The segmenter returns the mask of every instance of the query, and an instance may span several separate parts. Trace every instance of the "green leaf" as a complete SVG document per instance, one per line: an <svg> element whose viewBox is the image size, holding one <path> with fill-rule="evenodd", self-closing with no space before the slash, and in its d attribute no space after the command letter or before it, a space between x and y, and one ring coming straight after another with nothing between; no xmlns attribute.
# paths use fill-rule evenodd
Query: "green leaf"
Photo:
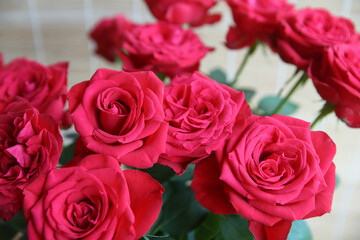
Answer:
<svg viewBox="0 0 360 240"><path fill-rule="evenodd" d="M253 240L254 238L252 234L249 230L249 228L248 221L240 216L235 214L231 214L233 215L228 215L222 216L221 221L221 234L223 238L223 239L230 240Z"/></svg>
<svg viewBox="0 0 360 240"><path fill-rule="evenodd" d="M160 219L158 223L157 229L161 230L172 235L179 236L189 232L196 228L203 222L207 215L208 211L201 206L197 201L194 196L193 192L188 185L183 187L183 188L173 192L164 204L161 213Z"/></svg>
<svg viewBox="0 0 360 240"><path fill-rule="evenodd" d="M292 222L292 226L288 235L287 239L290 240L312 240L312 237L310 229L306 221L302 220L297 220L299 221L294 221Z"/></svg>
<svg viewBox="0 0 360 240"><path fill-rule="evenodd" d="M252 99L255 94L255 90L253 89L248 89L240 88L236 90L241 91L243 91L245 95L245 100L249 103L251 99Z"/></svg>
<svg viewBox="0 0 360 240"><path fill-rule="evenodd" d="M25 233L26 233L27 224L23 214L23 211L21 211L10 220L7 223L13 226L14 229L20 232Z"/></svg>
<svg viewBox="0 0 360 240"><path fill-rule="evenodd" d="M218 82L219 83L223 84L227 84L227 78L225 73L222 69L218 68L217 68L213 70L212 70L209 75L210 78Z"/></svg>
<svg viewBox="0 0 360 240"><path fill-rule="evenodd" d="M335 188L337 188L341 182L340 178L338 174L334 175L336 176L336 183Z"/></svg>
<svg viewBox="0 0 360 240"><path fill-rule="evenodd" d="M154 164L154 166L150 168L146 169L138 169L149 174L155 179L161 183L166 181L168 180L175 175L175 173L170 167L158 164Z"/></svg>
<svg viewBox="0 0 360 240"><path fill-rule="evenodd" d="M203 223L195 230L195 239L198 240L210 240L214 238L220 231L220 222L221 224L220 216L210 212L207 216Z"/></svg>
<svg viewBox="0 0 360 240"><path fill-rule="evenodd" d="M63 165L70 161L73 157L74 159L74 154L76 142L75 140L73 143L63 148L59 161L59 164Z"/></svg>
<svg viewBox="0 0 360 240"><path fill-rule="evenodd" d="M281 103L282 99L281 97L275 96L266 96L260 100L257 110L259 114L264 115L271 115L279 104ZM292 102L288 101L287 101L278 113L278 114L285 115L289 115L293 113L298 109L298 105Z"/></svg>

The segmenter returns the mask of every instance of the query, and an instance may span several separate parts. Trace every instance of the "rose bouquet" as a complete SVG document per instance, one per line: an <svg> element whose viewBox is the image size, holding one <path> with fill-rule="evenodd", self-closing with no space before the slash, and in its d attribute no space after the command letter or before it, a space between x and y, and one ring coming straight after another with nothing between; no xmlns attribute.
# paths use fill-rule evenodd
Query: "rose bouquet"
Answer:
<svg viewBox="0 0 360 240"><path fill-rule="evenodd" d="M199 72L201 60L215 49L204 44L196 32L196 27L219 22L221 13L211 13L215 0L146 0L145 3L158 22L138 24L121 15L101 19L88 34L96 44L96 53L108 61L122 64L122 69L98 69L89 80L80 82L67 91L67 62L47 66L22 58L5 64L0 57L0 162L0 234L7 239L157 239L162 240L311 239L311 234L305 220L330 212L336 181L334 159L336 145L325 132L310 129L322 118L334 111L337 117L353 128L360 127L359 86L359 36L350 20L334 16L325 9L299 9L284 0L226 0L235 21L224 38L229 49L248 48L244 61L240 63L234 79L228 80L220 69L208 74ZM278 96L263 99L257 107L251 104L252 90L241 88L238 79L248 60L258 46L268 47L285 62L294 65L297 70L287 84L294 84L284 97ZM297 106L290 102L291 95L310 78L325 104L312 124L288 115L294 112ZM61 132L72 142L64 147L60 129L68 128L73 123L75 133ZM67 101L68 110L63 110Z"/></svg>

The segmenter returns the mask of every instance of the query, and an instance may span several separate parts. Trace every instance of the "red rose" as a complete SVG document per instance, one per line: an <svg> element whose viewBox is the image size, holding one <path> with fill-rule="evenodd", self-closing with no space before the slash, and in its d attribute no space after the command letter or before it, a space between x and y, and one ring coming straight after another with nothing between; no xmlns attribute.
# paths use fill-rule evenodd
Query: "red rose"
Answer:
<svg viewBox="0 0 360 240"><path fill-rule="evenodd" d="M321 97L326 101L335 105L335 112L337 116L345 121L348 126L359 128L360 126L360 64L360 49L359 45L340 44L325 50L323 55L321 61L313 61L308 69L308 73Z"/></svg>
<svg viewBox="0 0 360 240"><path fill-rule="evenodd" d="M0 188L0 219L9 220L21 210L23 203L23 189L27 184L38 176L47 172L56 167L62 150L62 138L57 124L50 116L43 114L39 114L38 110L33 107L24 99L17 97L13 97L4 101L0 101Z"/></svg>
<svg viewBox="0 0 360 240"><path fill-rule="evenodd" d="M133 23L129 22L125 17L121 15L116 16L111 18L105 18L98 22L96 26L92 29L89 35L96 44L96 53L109 61L113 62L115 61L115 57L121 50L124 37L124 33L130 29L133 25Z"/></svg>
<svg viewBox="0 0 360 240"><path fill-rule="evenodd" d="M277 50L281 58L286 62L296 65L299 69L306 70L311 60L321 58L322 52L325 47L333 46L339 43L358 43L359 39L358 35L355 30L354 26L350 20L340 17L336 17L324 9L314 9L306 8L297 12L296 12L282 22L278 35L273 47Z"/></svg>
<svg viewBox="0 0 360 240"><path fill-rule="evenodd" d="M132 71L136 69L147 70L163 73L171 77L181 73L191 73L199 69L200 60L212 49L205 46L196 34L191 30L184 30L179 26L162 22L152 24L138 25L126 32L123 47L125 51L120 55L124 63L124 69Z"/></svg>
<svg viewBox="0 0 360 240"><path fill-rule="evenodd" d="M286 116L276 115L269 117L254 116L246 119L242 124L237 125L227 144L213 155L196 165L193 180L191 187L195 193L195 197L204 207L217 214L238 214L249 220L249 228L257 239L272 239L277 240L286 239L291 226L292 221L302 219L319 216L330 211L335 183L335 166L332 161L336 150L335 145L326 133L318 131L310 131L310 124L304 121Z"/></svg>
<svg viewBox="0 0 360 240"><path fill-rule="evenodd" d="M122 171L117 161L111 157L99 154L100 155L90 155L82 159L77 166L55 169L46 175L42 175L24 189L24 215L27 222L27 235L30 240L39 239L110 239L133 240L138 239L148 231L157 218L162 204L163 187L146 173L136 170L128 170Z"/></svg>
<svg viewBox="0 0 360 240"><path fill-rule="evenodd" d="M217 22L221 19L221 14L209 14L208 11L216 4L216 0L152 0L144 0L152 13L158 20L162 20L170 23L179 24L189 24L194 27L199 26L206 24L211 24Z"/></svg>
<svg viewBox="0 0 360 240"><path fill-rule="evenodd" d="M75 128L78 133L83 144L93 152L111 155L123 163L130 166L141 168L146 168L150 167L157 162L159 155L164 152L168 127L168 123L164 122L164 113L162 108L164 85L153 72L136 72L130 73L105 69L99 69L92 77L89 81L84 81L72 87L68 94L69 108Z"/></svg>
<svg viewBox="0 0 360 240"><path fill-rule="evenodd" d="M236 119L244 118L251 115L251 110L244 97L244 93L233 89L225 85L219 83L197 72L190 76L179 76L173 79L165 89L164 104L165 120L169 122L169 127L166 150L160 159L159 163L170 166L179 174L185 170L188 164L195 163L206 157L213 151L220 147L232 131Z"/></svg>
<svg viewBox="0 0 360 240"><path fill-rule="evenodd" d="M231 49L236 49L248 46L254 44L257 39L269 43L273 39L281 20L293 13L294 9L294 6L290 4L285 0L257 0L253 1L247 0L226 0L232 11L233 18L235 22L235 26L231 26L227 34L227 39L226 46Z"/></svg>
<svg viewBox="0 0 360 240"><path fill-rule="evenodd" d="M68 113L64 112L64 107L66 102L67 86L67 72L68 64L64 62L59 63L49 66L45 66L35 61L31 61L24 58L17 58L0 69L0 98L4 99L10 96L19 96L26 99L42 113L51 115L57 122L67 128L71 123L68 122Z"/></svg>

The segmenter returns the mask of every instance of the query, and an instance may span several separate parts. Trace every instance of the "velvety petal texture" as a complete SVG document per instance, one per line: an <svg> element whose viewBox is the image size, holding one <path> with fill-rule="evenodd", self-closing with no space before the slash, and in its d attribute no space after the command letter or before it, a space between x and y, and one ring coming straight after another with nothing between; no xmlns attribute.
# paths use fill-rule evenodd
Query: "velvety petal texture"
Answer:
<svg viewBox="0 0 360 240"><path fill-rule="evenodd" d="M12 61L0 69L0 99L4 99L11 96L19 96L26 99L42 113L51 115L57 122L65 127L69 127L71 124L68 117L68 113L63 110L66 102L67 86L67 75L68 63L62 62L48 66L45 66L35 61L32 61L25 58L19 58Z"/></svg>
<svg viewBox="0 0 360 240"><path fill-rule="evenodd" d="M24 187L39 176L48 172L56 167L61 153L63 141L60 132L58 124L49 115L41 114L25 99L18 97L11 97L4 101L0 101L0 217L4 220L9 220L21 210L23 202L23 191Z"/></svg>
<svg viewBox="0 0 360 240"><path fill-rule="evenodd" d="M294 6L285 0L225 0L231 9L235 25L229 28L226 39L226 46L231 49L236 49L246 47L255 43L256 40L260 40L266 43L272 42L276 34L277 29L283 19L290 15L294 12Z"/></svg>
<svg viewBox="0 0 360 240"><path fill-rule="evenodd" d="M124 69L128 71L140 70L149 70L158 73L162 73L170 77L173 77L177 74L186 73L192 73L199 69L200 61L208 52L213 50L212 48L206 47L198 36L190 29L186 30L177 25L164 22L158 22L151 24L137 25L126 31L123 46L123 51L120 56L123 61Z"/></svg>
<svg viewBox="0 0 360 240"><path fill-rule="evenodd" d="M121 50L125 31L129 30L133 25L133 24L122 15L116 15L116 16L108 18L101 19L96 25L89 33L90 38L96 43L96 53L104 58L109 61L114 62L117 55Z"/></svg>
<svg viewBox="0 0 360 240"><path fill-rule="evenodd" d="M93 152L111 155L122 163L132 167L145 168L151 167L158 159L159 155L165 151L165 146L168 127L168 123L164 121L164 113L162 108L164 85L153 72L135 72L131 73L106 69L99 69L89 81L82 82L72 87L68 95L69 107L76 131L79 132L81 144Z"/></svg>
<svg viewBox="0 0 360 240"><path fill-rule="evenodd" d="M342 43L359 43L359 37L352 22L346 18L338 17L333 15L325 9L317 9L305 8L293 13L282 22L277 34L273 47L276 50L283 61L296 65L298 69L306 70L310 64L310 60L315 59L320 60L324 48L333 46Z"/></svg>
<svg viewBox="0 0 360 240"><path fill-rule="evenodd" d="M322 57L320 61L312 61L310 66L308 69L308 75L313 81L315 87L322 98L329 103L334 104L335 112L337 116L345 122L349 127L360 128L360 63L360 46L357 44L339 44L335 46L325 49Z"/></svg>
<svg viewBox="0 0 360 240"><path fill-rule="evenodd" d="M136 170L128 170L122 171L117 160L109 156L100 154L93 154L77 160L75 165L53 170L47 174L40 177L27 186L24 191L24 215L27 222L27 231L29 240L40 239L110 239L133 240L138 239L147 232L158 216L162 203L162 195L164 188L147 174ZM152 206L150 208L148 202L152 202Z"/></svg>
<svg viewBox="0 0 360 240"><path fill-rule="evenodd" d="M183 172L188 164L195 163L208 156L215 150L221 147L224 142L232 132L235 121L247 117L251 115L251 110L244 97L244 93L233 89L223 84L220 84L204 75L198 72L188 76L189 75L175 77L165 89L164 104L165 119L169 124L169 128L167 140L166 151L159 160L159 163L170 166L179 174Z"/></svg>
<svg viewBox="0 0 360 240"><path fill-rule="evenodd" d="M218 214L237 213L250 221L249 228L257 239L270 239L285 240L290 229L292 221L323 215L325 213L330 212L333 193L335 186L335 166L332 161L336 151L335 145L328 135L323 132L310 131L310 124L298 119L280 115L274 115L270 117L253 116L238 123L229 139L223 148L216 151L215 154L205 159L195 167L194 178L191 186L195 194L196 199L205 207Z"/></svg>
<svg viewBox="0 0 360 240"><path fill-rule="evenodd" d="M188 24L193 27L200 26L207 24L211 24L217 22L221 19L221 15L217 13L213 14L209 13L209 10L218 2L214 0L144 0L153 15L159 20L165 21L170 23L182 25L183 24Z"/></svg>

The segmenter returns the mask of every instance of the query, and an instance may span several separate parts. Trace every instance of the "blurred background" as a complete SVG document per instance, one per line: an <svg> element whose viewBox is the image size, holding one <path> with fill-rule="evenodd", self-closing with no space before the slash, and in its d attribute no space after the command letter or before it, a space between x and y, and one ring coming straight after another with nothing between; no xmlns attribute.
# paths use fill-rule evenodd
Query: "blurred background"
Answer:
<svg viewBox="0 0 360 240"><path fill-rule="evenodd" d="M62 61L69 61L68 83L69 88L75 84L84 80L88 80L98 68L113 68L117 67L106 62L93 53L94 47L93 43L89 41L88 32L100 18L113 16L119 12L135 23L155 22L142 0L64 0L60 1L50 0L0 0L0 50L3 54L5 64L17 57L23 57L40 62L47 65ZM317 125L316 130L322 130L328 133L337 145L337 153L334 160L337 167L337 172L340 182L335 192L332 212L321 217L308 220L314 240L325 239L331 240L346 239L352 240L360 238L360 129L351 129L331 115ZM294 68L284 63L268 49L264 52L260 47L249 61L240 79L240 86L246 88L252 88L256 90L256 94L253 99L251 105L255 105L263 96L276 94L290 75L294 72ZM217 49L209 54L202 60L200 70L205 74L216 68L222 68L231 80L246 50L229 50L223 45L228 27L232 22L231 12L225 2L220 1L212 11L222 13L222 19L219 23L194 29L207 46L215 47ZM315 8L319 7L325 8L336 15L350 18L354 23L358 32L360 28L360 0L298 0L293 2L299 8L310 7ZM322 101L312 85L311 80L290 99L301 106L293 116L308 121L313 121L322 105Z"/></svg>

